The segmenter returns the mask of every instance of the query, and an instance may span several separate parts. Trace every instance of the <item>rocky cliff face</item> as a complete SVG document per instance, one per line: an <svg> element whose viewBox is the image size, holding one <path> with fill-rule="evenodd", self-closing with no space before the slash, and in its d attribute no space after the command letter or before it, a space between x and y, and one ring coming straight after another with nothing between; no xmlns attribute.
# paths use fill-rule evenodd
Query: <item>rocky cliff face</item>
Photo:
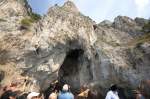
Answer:
<svg viewBox="0 0 150 99"><path fill-rule="evenodd" d="M91 88L95 86L104 90L108 88L111 84L116 83L124 87L129 85L133 88L137 87L141 80L145 80L150 79L150 57L150 53L149 34L141 32L143 25L148 20L142 19L138 19L134 20L127 17L121 16L117 17L114 22L104 21L98 25L94 23L91 19L81 14L74 4L70 1L66 2L62 7L58 6L51 7L48 12L47 15L43 16L41 20L31 26L30 30L20 30L21 23L20 23L22 19L29 16L28 14L30 7L28 8L26 2L22 2L15 0L0 0L0 19L1 17L0 26L0 30L1 34L0 38L0 58L1 82L3 84L7 84L17 79L17 77L23 79L26 75L31 80L37 80L37 85L39 85L43 91L46 89L52 81L58 79L62 83L68 83L72 86L73 90L78 90L82 86L87 85ZM144 36L148 36L146 41ZM28 88L24 91L29 91Z"/></svg>
<svg viewBox="0 0 150 99"><path fill-rule="evenodd" d="M20 27L21 20L25 17L28 17L28 15L31 11L31 9L27 3L27 1L25 0L0 0L0 29L1 35L4 35L10 32L11 34L14 30L15 31L14 34L18 34L15 32L21 32L19 31L18 31Z"/></svg>
<svg viewBox="0 0 150 99"><path fill-rule="evenodd" d="M22 16L28 15L27 14L28 12L27 11L31 9L26 7L29 7L26 2L26 0L2 0L0 1L0 5L1 11L0 9L1 17L5 17L3 18L7 17Z"/></svg>

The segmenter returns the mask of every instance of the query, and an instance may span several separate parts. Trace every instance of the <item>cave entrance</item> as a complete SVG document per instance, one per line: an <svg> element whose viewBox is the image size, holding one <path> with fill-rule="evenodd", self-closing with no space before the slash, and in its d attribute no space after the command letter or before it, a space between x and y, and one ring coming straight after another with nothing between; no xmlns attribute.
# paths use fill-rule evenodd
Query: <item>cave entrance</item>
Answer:
<svg viewBox="0 0 150 99"><path fill-rule="evenodd" d="M72 90L76 90L79 89L80 85L80 79L79 72L81 64L82 57L84 52L82 49L72 49L74 50L70 50L67 54L65 59L61 67L60 68L58 75L59 75L59 82L62 84L66 83L70 85L71 85L72 89Z"/></svg>

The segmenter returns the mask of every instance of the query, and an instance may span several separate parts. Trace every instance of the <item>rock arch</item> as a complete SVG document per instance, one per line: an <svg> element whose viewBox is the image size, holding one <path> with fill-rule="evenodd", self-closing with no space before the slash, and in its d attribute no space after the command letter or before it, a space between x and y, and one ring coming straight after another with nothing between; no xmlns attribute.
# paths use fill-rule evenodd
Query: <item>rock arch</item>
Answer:
<svg viewBox="0 0 150 99"><path fill-rule="evenodd" d="M63 63L60 68L58 74L58 79L60 83L67 83L73 87L73 89L79 88L80 86L80 73L81 65L82 65L80 60L82 60L84 52L84 50L82 49L72 49L68 51Z"/></svg>

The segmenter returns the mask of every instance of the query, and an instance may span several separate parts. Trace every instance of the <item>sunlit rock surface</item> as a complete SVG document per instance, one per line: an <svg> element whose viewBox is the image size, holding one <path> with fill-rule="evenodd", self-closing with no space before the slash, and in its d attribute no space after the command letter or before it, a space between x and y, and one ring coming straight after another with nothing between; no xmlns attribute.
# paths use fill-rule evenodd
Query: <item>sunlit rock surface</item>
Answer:
<svg viewBox="0 0 150 99"><path fill-rule="evenodd" d="M55 6L51 7L46 15L42 17L39 21L35 23L30 26L30 30L20 30L21 23L20 22L23 18L28 17L28 12L31 12L31 10L27 3L22 1L22 2L15 0L1 0L0 3L0 46L0 76L1 84L5 85L10 83L18 78L24 79L26 78L30 79L31 82L36 80L38 86L43 90L47 88L51 82L57 79L62 83L69 83L74 91L78 91L81 86L87 85L91 88L95 86L105 91L111 84L116 83L123 87L128 87L133 88L137 87L142 80L150 79L150 44L148 39L139 43L140 39L136 39L144 35L148 35L148 34L141 32L143 24L148 21L138 18L134 20L124 16L119 16L115 18L114 22L104 21L100 24L96 25L94 21L80 13L74 4L70 1L66 2L63 6ZM24 88L25 91L30 91L28 86L28 88Z"/></svg>

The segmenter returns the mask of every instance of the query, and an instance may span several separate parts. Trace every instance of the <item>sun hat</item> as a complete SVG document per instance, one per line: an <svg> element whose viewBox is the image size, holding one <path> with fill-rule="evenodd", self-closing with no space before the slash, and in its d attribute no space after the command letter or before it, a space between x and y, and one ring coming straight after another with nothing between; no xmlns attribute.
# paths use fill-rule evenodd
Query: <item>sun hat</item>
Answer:
<svg viewBox="0 0 150 99"><path fill-rule="evenodd" d="M36 92L32 92L28 94L27 99L32 99L32 97L40 96L38 95L41 94Z"/></svg>

